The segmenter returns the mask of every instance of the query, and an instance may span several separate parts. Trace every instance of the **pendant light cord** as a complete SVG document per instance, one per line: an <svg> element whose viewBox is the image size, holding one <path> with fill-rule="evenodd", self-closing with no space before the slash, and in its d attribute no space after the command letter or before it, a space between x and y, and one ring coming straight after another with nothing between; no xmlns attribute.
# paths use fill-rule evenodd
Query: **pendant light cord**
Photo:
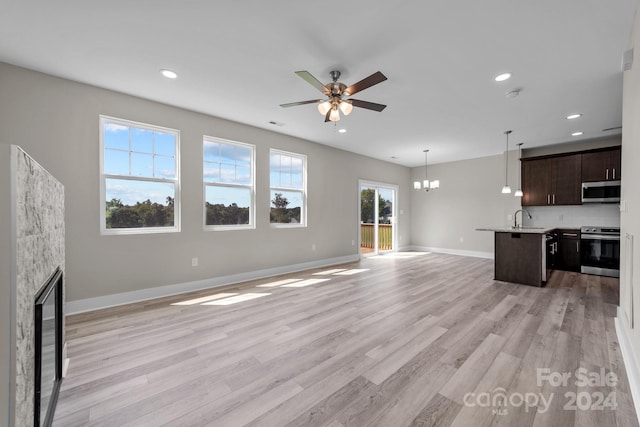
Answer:
<svg viewBox="0 0 640 427"><path fill-rule="evenodd" d="M506 132L505 130L506 137L506 141L505 160L505 188L508 184L508 145L509 135L512 131L511 130L507 130Z"/></svg>

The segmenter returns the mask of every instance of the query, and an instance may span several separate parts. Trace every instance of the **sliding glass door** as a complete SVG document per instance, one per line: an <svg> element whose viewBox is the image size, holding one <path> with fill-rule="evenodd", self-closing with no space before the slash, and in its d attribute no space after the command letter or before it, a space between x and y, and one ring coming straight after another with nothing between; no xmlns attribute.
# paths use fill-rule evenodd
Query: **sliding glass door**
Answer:
<svg viewBox="0 0 640 427"><path fill-rule="evenodd" d="M364 181L360 181L360 253L363 255L374 255L384 252L395 250L395 220L396 218L395 211L397 187L395 186Z"/></svg>

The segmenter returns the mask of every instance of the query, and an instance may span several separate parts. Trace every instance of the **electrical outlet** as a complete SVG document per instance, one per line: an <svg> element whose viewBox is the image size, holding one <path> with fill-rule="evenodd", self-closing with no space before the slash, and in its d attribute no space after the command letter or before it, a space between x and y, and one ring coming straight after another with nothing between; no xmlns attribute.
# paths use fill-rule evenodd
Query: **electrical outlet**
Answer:
<svg viewBox="0 0 640 427"><path fill-rule="evenodd" d="M314 242L311 247L312 251L316 251L316 245Z"/></svg>
<svg viewBox="0 0 640 427"><path fill-rule="evenodd" d="M352 240L352 246L355 246L355 240Z"/></svg>
<svg viewBox="0 0 640 427"><path fill-rule="evenodd" d="M193 257L191 261L192 268L193 267L197 267L198 265L198 259L197 257Z"/></svg>
<svg viewBox="0 0 640 427"><path fill-rule="evenodd" d="M460 243L464 243L464 237L461 236L459 239L459 241Z"/></svg>
<svg viewBox="0 0 640 427"><path fill-rule="evenodd" d="M513 221L513 216L512 214L508 214L507 216L507 220L511 221L512 219Z"/></svg>

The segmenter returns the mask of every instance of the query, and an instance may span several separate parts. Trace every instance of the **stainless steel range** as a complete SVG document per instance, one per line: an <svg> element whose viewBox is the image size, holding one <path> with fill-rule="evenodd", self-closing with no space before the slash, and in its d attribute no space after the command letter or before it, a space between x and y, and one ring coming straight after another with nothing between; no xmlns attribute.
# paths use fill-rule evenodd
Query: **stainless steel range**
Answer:
<svg viewBox="0 0 640 427"><path fill-rule="evenodd" d="M581 241L580 245L581 253L581 273L613 277L620 277L620 227L596 227L588 226L581 228Z"/></svg>

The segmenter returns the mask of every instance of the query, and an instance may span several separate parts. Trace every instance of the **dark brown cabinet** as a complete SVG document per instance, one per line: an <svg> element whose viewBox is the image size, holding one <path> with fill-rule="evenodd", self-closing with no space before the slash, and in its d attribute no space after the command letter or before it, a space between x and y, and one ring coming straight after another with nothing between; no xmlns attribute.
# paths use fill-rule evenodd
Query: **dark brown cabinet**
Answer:
<svg viewBox="0 0 640 427"><path fill-rule="evenodd" d="M611 181L620 180L621 162L621 150L618 146L617 148L599 151L590 152L582 154L582 182L588 182Z"/></svg>
<svg viewBox="0 0 640 427"><path fill-rule="evenodd" d="M581 180L582 158L580 154L552 157L528 160L523 158L521 167L522 175L522 185L523 193L522 206L572 205L581 205Z"/></svg>
<svg viewBox="0 0 640 427"><path fill-rule="evenodd" d="M546 279L543 276L543 241L544 235L531 233L521 233L495 232L495 255L494 259L495 271L495 279L502 281L522 284L540 287Z"/></svg>
<svg viewBox="0 0 640 427"><path fill-rule="evenodd" d="M557 269L568 271L573 271L580 272L580 230L557 230L558 236L558 254L556 266Z"/></svg>

